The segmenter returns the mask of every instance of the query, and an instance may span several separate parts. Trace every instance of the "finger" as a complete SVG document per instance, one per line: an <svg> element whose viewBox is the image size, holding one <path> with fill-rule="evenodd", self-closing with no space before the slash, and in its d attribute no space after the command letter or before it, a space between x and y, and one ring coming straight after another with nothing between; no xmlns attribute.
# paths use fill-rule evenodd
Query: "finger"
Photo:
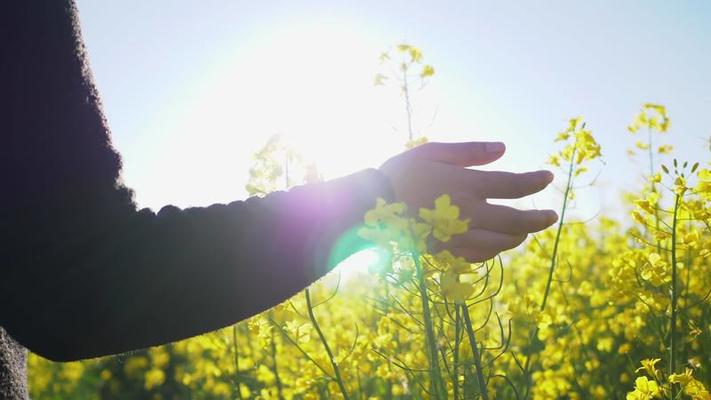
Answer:
<svg viewBox="0 0 711 400"><path fill-rule="evenodd" d="M481 198L513 199L523 197L541 191L553 180L554 176L550 171L544 170L532 172L520 173L516 173L497 171L485 171L467 170L468 179L471 183L467 186L472 188L476 197Z"/></svg>
<svg viewBox="0 0 711 400"><path fill-rule="evenodd" d="M453 255L463 257L470 262L480 262L492 258L503 251L517 247L526 239L527 235L523 234L517 235L511 235L480 229L473 229L463 234L454 236L451 240L445 243L438 243L435 250L438 251L445 249L451 251Z"/></svg>
<svg viewBox="0 0 711 400"><path fill-rule="evenodd" d="M493 258L500 252L493 249L471 248L456 248L451 250L451 253L455 256L463 258L470 263L476 263L485 261Z"/></svg>
<svg viewBox="0 0 711 400"><path fill-rule="evenodd" d="M558 217L554 210L521 210L507 206L486 204L465 210L465 217L471 218L470 226L473 228L480 228L513 235L530 233L540 231L550 226L557 221Z"/></svg>
<svg viewBox="0 0 711 400"><path fill-rule="evenodd" d="M430 142L416 147L407 153L412 156L443 163L464 167L487 164L499 159L504 153L506 148L503 142L476 142L444 143Z"/></svg>
<svg viewBox="0 0 711 400"><path fill-rule="evenodd" d="M506 250L514 248L521 244L526 238L527 234L509 234L483 229L476 228L459 235L453 236L451 240L442 244L448 248L490 250L496 253Z"/></svg>

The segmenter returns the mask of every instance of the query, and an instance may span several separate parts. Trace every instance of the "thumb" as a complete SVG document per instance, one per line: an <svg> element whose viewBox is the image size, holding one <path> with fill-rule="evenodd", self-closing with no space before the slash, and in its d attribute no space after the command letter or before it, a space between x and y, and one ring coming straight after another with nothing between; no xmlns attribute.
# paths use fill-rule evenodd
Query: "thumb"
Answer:
<svg viewBox="0 0 711 400"><path fill-rule="evenodd" d="M488 164L500 158L504 153L506 149L505 144L501 142L472 142L446 143L430 142L419 146L409 151L410 156L463 167Z"/></svg>

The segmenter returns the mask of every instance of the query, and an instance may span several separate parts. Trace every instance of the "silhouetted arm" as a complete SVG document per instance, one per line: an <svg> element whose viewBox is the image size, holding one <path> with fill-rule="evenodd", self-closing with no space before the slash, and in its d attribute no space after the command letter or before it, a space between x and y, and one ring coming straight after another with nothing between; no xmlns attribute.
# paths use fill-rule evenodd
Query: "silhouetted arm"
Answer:
<svg viewBox="0 0 711 400"><path fill-rule="evenodd" d="M43 262L28 266L27 274L20 273L9 289L12 320L3 321L13 336L36 353L55 360L69 360L122 352L181 339L225 326L255 314L288 298L323 275L341 259L365 244L346 232L357 224L378 195L387 196L386 184L376 171L366 171L327 183L311 185L242 202L182 210L172 207L163 208L158 216L146 209L116 221L97 214L96 229L102 232L76 240L69 238L58 248L35 248L36 253L51 252L51 257L39 257Z"/></svg>
<svg viewBox="0 0 711 400"><path fill-rule="evenodd" d="M4 189L0 201L0 323L18 341L41 356L56 360L71 360L117 353L181 339L231 324L280 303L326 273L336 263L365 244L349 233L378 197L393 198L388 181L378 170L368 170L334 181L305 186L242 202L181 210L169 205L156 214L147 209L137 211L130 190L117 183L121 160L111 146L110 139L83 52L74 4L70 1L16 1L3 7L0 20L3 41L0 81L0 127L3 137L0 170Z"/></svg>

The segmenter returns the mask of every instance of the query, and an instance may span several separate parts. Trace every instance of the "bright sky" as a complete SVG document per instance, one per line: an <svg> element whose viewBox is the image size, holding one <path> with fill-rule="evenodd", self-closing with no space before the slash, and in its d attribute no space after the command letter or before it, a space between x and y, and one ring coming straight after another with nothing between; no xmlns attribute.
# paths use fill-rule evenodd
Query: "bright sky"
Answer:
<svg viewBox="0 0 711 400"><path fill-rule="evenodd" d="M418 46L437 72L425 90L415 93L415 128L432 141L501 140L508 144L507 156L490 167L518 171L540 169L553 149L552 140L570 116L584 115L603 148L605 163L596 188L580 192L577 211L582 219L619 206L619 190L636 186L647 162L630 163L625 151L637 140L624 130L644 101L667 104L672 120L672 132L660 139L675 145L678 158L709 161L711 94L711 1L528 1L314 1L138 1L78 0L82 26L93 69L116 145L124 160L124 180L135 190L139 204L156 209L171 203L179 206L202 205L246 198L245 185L252 154L273 134L282 134L330 178L377 165L400 150L406 133L402 101L395 88L372 87L379 53L405 40ZM537 206L558 204L552 189L534 199Z"/></svg>

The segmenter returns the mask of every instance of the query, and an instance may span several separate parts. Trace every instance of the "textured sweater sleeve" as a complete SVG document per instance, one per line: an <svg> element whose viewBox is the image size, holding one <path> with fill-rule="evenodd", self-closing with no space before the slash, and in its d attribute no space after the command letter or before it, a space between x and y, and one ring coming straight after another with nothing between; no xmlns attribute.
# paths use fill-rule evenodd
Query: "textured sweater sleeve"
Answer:
<svg viewBox="0 0 711 400"><path fill-rule="evenodd" d="M23 1L11 1L0 17L4 53L0 66L0 87L7 89L0 96L0 127L4 141L0 169L4 189L0 206L0 323L17 341L42 356L56 360L71 360L111 354L173 341L223 327L280 303L326 273L338 262L365 244L352 232L378 197L392 198L389 182L378 170L367 170L333 181L299 187L260 198L182 210L168 205L157 214L147 209L137 211L130 190L117 182L121 160L113 149L81 45L75 5L70 1Z"/></svg>

